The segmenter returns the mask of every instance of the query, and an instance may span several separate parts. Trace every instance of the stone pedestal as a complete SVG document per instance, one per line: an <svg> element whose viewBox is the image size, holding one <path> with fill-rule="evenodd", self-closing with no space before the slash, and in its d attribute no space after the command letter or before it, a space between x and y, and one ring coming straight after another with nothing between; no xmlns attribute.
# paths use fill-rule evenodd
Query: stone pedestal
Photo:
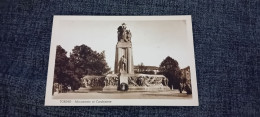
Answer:
<svg viewBox="0 0 260 117"><path fill-rule="evenodd" d="M134 74L134 69L133 58L132 47L132 43L130 42L121 42L119 41L116 46L115 62L114 70L115 74L123 73L130 74ZM122 70L121 65L121 58L124 56L125 57L127 61L126 68L124 71Z"/></svg>
<svg viewBox="0 0 260 117"><path fill-rule="evenodd" d="M125 83L128 84L128 74L124 73L121 73L119 76L120 80L119 78L119 84Z"/></svg>
<svg viewBox="0 0 260 117"><path fill-rule="evenodd" d="M130 42L124 42L119 41L116 46L115 64L115 66L114 72L119 75L119 90L121 90L120 87L121 84L124 83L127 85L128 85L128 77L130 74L134 74L133 56L132 51L132 43Z"/></svg>

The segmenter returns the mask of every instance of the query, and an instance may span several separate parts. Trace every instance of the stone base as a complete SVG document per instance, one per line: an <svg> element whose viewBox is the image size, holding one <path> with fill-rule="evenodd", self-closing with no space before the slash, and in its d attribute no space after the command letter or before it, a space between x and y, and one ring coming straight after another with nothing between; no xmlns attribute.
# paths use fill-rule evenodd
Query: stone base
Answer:
<svg viewBox="0 0 260 117"><path fill-rule="evenodd" d="M129 75L125 73L121 73L119 76L120 80L119 78L119 86L121 83L125 83L128 84L128 77Z"/></svg>
<svg viewBox="0 0 260 117"><path fill-rule="evenodd" d="M150 87L146 86L129 86L128 91L133 91L133 92L135 91L140 92L155 91L155 92L158 91L170 91L171 89L167 86L148 86ZM103 91L108 92L110 92L119 91L117 86L107 86L103 88Z"/></svg>
<svg viewBox="0 0 260 117"><path fill-rule="evenodd" d="M129 86L128 92L129 91L170 91L171 89L167 86L148 86L150 87L146 86Z"/></svg>

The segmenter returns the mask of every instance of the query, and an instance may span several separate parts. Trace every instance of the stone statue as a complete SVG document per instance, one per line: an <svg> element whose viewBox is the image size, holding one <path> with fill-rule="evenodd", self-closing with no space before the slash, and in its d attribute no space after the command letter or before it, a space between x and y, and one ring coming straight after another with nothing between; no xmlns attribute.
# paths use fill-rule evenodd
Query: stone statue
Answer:
<svg viewBox="0 0 260 117"><path fill-rule="evenodd" d="M110 85L108 83L109 81L108 77L105 77L104 82L105 86L106 86Z"/></svg>
<svg viewBox="0 0 260 117"><path fill-rule="evenodd" d="M131 38L132 36L130 30L125 29L127 28L125 23L122 24L122 25L118 27L118 33L117 31L118 35L118 41L121 42L131 42Z"/></svg>
<svg viewBox="0 0 260 117"><path fill-rule="evenodd" d="M169 83L168 78L164 77L165 79L165 86L168 86L168 81Z"/></svg>
<svg viewBox="0 0 260 117"><path fill-rule="evenodd" d="M138 86L138 84L136 82L134 77L128 77L128 80L129 84L130 84L134 86Z"/></svg>
<svg viewBox="0 0 260 117"><path fill-rule="evenodd" d="M118 77L114 77L115 79L114 78L115 82L116 87L119 79L118 78Z"/></svg>
<svg viewBox="0 0 260 117"><path fill-rule="evenodd" d="M120 63L121 62L120 70L125 72L127 67L127 60L124 55L121 57Z"/></svg>
<svg viewBox="0 0 260 117"><path fill-rule="evenodd" d="M126 30L127 38L126 36L127 39L126 40L130 42L131 42L131 39L132 35L130 31L131 30Z"/></svg>

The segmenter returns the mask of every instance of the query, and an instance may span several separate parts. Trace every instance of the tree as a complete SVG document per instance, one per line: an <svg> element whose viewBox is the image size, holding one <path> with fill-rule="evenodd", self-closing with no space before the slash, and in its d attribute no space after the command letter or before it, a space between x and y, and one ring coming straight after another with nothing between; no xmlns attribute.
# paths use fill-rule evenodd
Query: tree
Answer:
<svg viewBox="0 0 260 117"><path fill-rule="evenodd" d="M179 87L181 75L181 71L179 67L178 62L172 58L168 56L168 57L165 58L161 63L159 69L160 74L162 74L166 77L167 77L169 81L168 85L170 88L174 87L172 88L178 89Z"/></svg>
<svg viewBox="0 0 260 117"><path fill-rule="evenodd" d="M56 49L56 57L55 62L54 79L54 83L58 83L64 85L62 86L66 87L70 85L72 88L72 90L78 89L79 88L79 84L80 82L76 77L72 69L69 65L69 58L65 55L67 54L66 50L64 50L59 44Z"/></svg>
<svg viewBox="0 0 260 117"><path fill-rule="evenodd" d="M70 64L72 68L73 66L74 72L78 78L82 78L85 75L103 75L107 73L110 69L107 64L105 60L105 52L103 51L100 53L97 52L92 50L91 48L83 44L84 45L79 46L75 46L70 55Z"/></svg>
<svg viewBox="0 0 260 117"><path fill-rule="evenodd" d="M54 82L56 82L60 84L65 84L65 83L67 79L63 78L64 77L66 76L66 66L69 60L69 59L66 55L67 52L59 45L58 45L56 49L56 55L55 64L54 77L55 75L54 79Z"/></svg>
<svg viewBox="0 0 260 117"><path fill-rule="evenodd" d="M58 44L56 51L55 69L54 74L54 83L58 83L63 85L65 88L70 85L72 90L77 90L80 88L81 82L81 78L85 75L102 75L107 73L110 69L107 64L105 60L105 52L97 53L99 52L94 51L89 47L85 45L77 46L76 45L70 54L70 58L66 57L67 52L59 45Z"/></svg>

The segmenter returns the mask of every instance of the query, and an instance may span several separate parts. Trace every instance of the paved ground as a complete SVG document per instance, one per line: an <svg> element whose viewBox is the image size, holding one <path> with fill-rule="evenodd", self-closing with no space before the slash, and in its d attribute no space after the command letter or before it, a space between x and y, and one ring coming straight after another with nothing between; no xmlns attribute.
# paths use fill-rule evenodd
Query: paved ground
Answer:
<svg viewBox="0 0 260 117"><path fill-rule="evenodd" d="M91 92L79 93L75 92L65 93L54 94L53 97L53 99L185 99L193 97L191 96L193 95L188 95L184 92L185 93L179 93L178 89L173 91L159 92L136 92L130 91L124 92L120 91L104 92L101 91L97 92Z"/></svg>

